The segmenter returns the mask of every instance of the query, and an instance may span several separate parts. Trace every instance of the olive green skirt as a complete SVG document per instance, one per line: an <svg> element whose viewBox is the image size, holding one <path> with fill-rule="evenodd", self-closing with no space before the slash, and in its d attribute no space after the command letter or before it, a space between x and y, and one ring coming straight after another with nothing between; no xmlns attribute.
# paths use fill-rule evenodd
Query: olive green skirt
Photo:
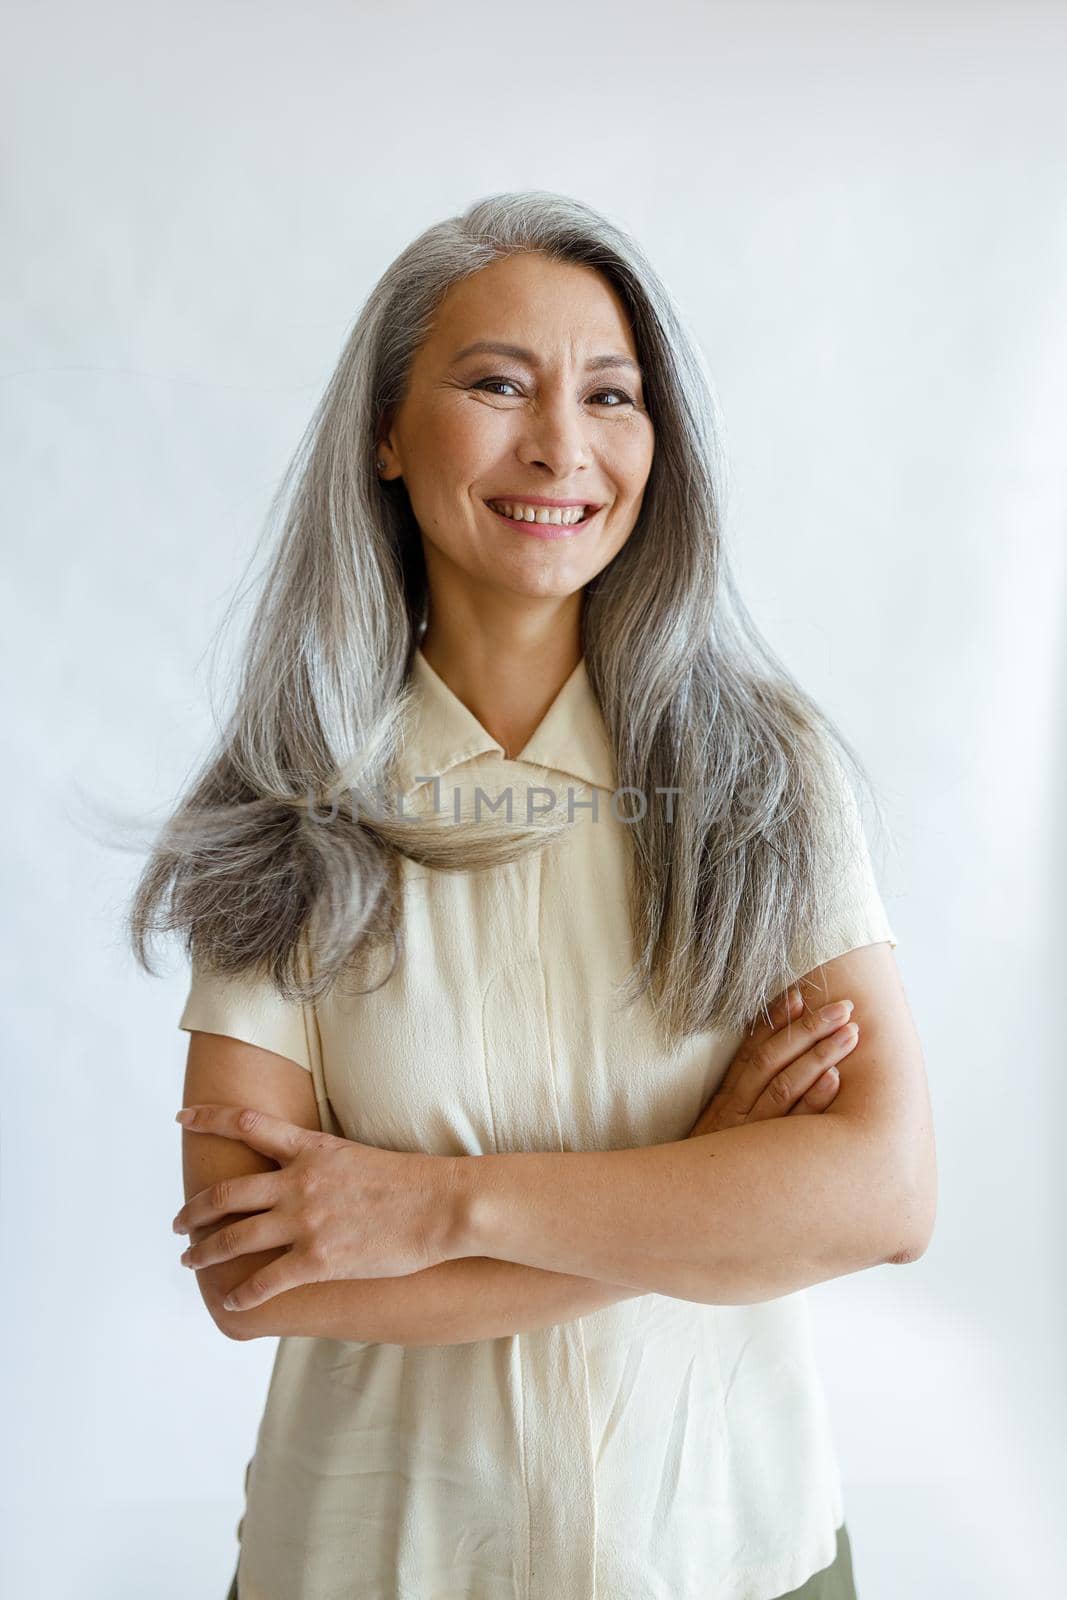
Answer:
<svg viewBox="0 0 1067 1600"><path fill-rule="evenodd" d="M846 1527L843 1523L837 1530L837 1548L835 1557L831 1565L815 1573L800 1587L778 1598L778 1600L857 1600L852 1568L851 1551ZM226 1600L239 1600L236 1570Z"/></svg>

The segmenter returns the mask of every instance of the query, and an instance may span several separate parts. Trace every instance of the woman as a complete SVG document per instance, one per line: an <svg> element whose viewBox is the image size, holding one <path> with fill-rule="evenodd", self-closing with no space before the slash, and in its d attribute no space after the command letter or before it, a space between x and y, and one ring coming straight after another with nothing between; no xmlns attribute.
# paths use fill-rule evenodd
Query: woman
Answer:
<svg viewBox="0 0 1067 1600"><path fill-rule="evenodd" d="M809 1337L805 1287L848 1272L922 1255L934 1221L934 1156L924 1072L847 767L861 772L844 741L763 644L732 585L722 543L710 390L698 350L641 250L606 219L571 198L538 193L492 196L416 239L365 304L290 476L284 531L258 605L232 719L148 863L131 915L140 960L153 930L181 930L192 960L184 1149L186 1202L175 1220L211 1314L229 1336L280 1338L239 1526L239 1600L653 1600L763 1600L854 1595L839 1476Z"/></svg>

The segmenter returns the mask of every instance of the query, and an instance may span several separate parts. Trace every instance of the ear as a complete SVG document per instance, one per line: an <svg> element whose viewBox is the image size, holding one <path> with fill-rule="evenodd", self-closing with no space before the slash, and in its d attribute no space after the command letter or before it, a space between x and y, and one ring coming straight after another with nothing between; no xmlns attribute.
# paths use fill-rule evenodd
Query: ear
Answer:
<svg viewBox="0 0 1067 1600"><path fill-rule="evenodd" d="M375 442L373 457L375 475L383 482L400 476L401 468L392 433L392 428L396 407L391 405L380 415L375 432ZM379 470L378 462L383 464Z"/></svg>

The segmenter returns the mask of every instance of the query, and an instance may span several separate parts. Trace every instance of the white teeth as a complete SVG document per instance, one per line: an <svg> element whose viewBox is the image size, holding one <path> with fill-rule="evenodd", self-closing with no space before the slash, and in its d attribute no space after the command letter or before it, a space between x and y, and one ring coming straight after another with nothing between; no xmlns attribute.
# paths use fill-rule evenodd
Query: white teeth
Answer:
<svg viewBox="0 0 1067 1600"><path fill-rule="evenodd" d="M493 509L514 520L522 520L540 523L548 523L567 526L573 525L585 518L586 508L581 506L561 508L546 507L497 501L487 502Z"/></svg>

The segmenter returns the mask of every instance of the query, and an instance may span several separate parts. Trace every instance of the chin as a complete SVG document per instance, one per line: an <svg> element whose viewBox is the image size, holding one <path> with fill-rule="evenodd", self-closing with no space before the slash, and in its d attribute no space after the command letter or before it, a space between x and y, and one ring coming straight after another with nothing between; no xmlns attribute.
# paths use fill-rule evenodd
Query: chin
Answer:
<svg viewBox="0 0 1067 1600"><path fill-rule="evenodd" d="M511 593L521 595L533 599L566 599L580 592L590 579L584 578L579 581L565 583L547 580L541 583L534 580L524 583L518 583L513 579L503 581L502 586L507 588Z"/></svg>

